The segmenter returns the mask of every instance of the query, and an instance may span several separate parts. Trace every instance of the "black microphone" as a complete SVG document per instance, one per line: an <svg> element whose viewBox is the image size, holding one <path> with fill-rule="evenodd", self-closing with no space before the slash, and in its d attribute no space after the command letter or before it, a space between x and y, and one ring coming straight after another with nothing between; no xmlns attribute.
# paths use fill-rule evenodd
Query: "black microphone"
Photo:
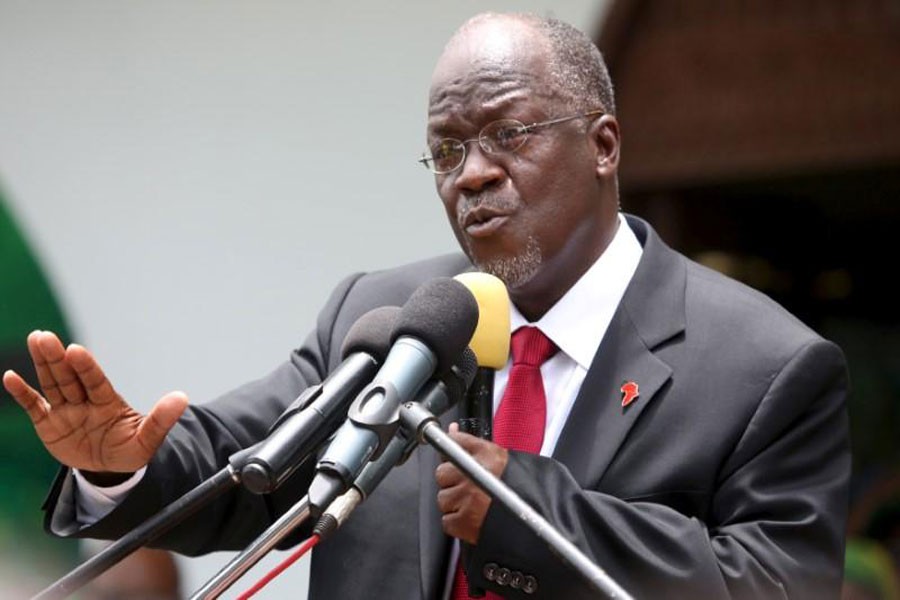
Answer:
<svg viewBox="0 0 900 600"><path fill-rule="evenodd" d="M323 540L335 532L343 523L353 510L369 496L394 467L404 463L419 444L414 432L409 433L400 429L378 458L366 464L350 489L331 503L319 519L313 530ZM478 365L475 353L467 347L457 362L442 378L430 380L416 397L415 402L434 415L441 415L455 405L463 398L475 375Z"/></svg>
<svg viewBox="0 0 900 600"><path fill-rule="evenodd" d="M401 404L413 399L416 393L434 373L442 374L450 369L469 341L478 321L478 306L470 291L463 285L449 278L439 278L427 282L415 291L401 310L392 337L393 345L382 367L371 384L361 391L348 412L348 419L341 427L317 465L317 472L308 492L311 510L320 511L348 488L368 460L379 457L399 427L399 412Z"/></svg>
<svg viewBox="0 0 900 600"><path fill-rule="evenodd" d="M306 389L274 423L267 438L255 445L232 456L229 460L234 469L240 472L242 485L255 494L269 493L278 488L327 437L336 429L352 401L374 376L382 359L387 355L391 345L392 334L400 311L400 307L380 307L366 313L356 321L349 331L342 346L343 361L322 383Z"/></svg>

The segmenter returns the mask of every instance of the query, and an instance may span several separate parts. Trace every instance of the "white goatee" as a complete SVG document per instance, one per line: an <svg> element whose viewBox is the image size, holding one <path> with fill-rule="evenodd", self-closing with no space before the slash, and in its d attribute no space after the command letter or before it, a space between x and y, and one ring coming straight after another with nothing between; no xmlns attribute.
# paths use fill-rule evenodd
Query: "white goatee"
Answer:
<svg viewBox="0 0 900 600"><path fill-rule="evenodd" d="M508 288L512 289L522 286L528 282L535 276L542 264L543 259L542 252L536 238L530 235L522 252L513 256L498 257L487 261L476 261L476 266L482 271L498 277ZM469 255L474 256L470 248Z"/></svg>

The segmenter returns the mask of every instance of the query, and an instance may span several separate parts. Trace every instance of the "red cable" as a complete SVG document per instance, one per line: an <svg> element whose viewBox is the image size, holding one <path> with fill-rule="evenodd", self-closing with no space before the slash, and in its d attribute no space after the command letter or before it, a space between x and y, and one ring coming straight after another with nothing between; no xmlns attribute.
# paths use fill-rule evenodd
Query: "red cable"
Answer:
<svg viewBox="0 0 900 600"><path fill-rule="evenodd" d="M238 600L247 600L259 591L273 579L295 562L316 545L320 540L319 535L314 534L303 542L299 548L290 556L279 564L262 578L248 590L238 597Z"/></svg>

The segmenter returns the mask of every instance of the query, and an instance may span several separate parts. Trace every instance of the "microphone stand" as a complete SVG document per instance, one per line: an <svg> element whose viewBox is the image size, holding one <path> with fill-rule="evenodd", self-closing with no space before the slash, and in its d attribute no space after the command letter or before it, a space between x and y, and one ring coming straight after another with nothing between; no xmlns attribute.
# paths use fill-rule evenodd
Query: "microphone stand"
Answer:
<svg viewBox="0 0 900 600"><path fill-rule="evenodd" d="M633 600L631 596L623 589L602 569L594 563L512 490L479 463L442 430L434 415L415 403L406 403L400 412L401 424L407 432L416 432L415 436L423 443L429 443L463 472L480 488L518 517L541 539L546 542L551 551L583 577L593 590L613 599Z"/></svg>
<svg viewBox="0 0 900 600"><path fill-rule="evenodd" d="M235 557L212 578L191 596L190 600L205 600L218 598L225 591L269 552L285 537L308 518L311 513L308 494L285 513L262 534Z"/></svg>
<svg viewBox="0 0 900 600"><path fill-rule="evenodd" d="M161 536L215 498L238 485L240 480L238 472L229 464L217 473L147 520L127 534L79 566L37 595L31 600L45 600L65 598L145 544Z"/></svg>
<svg viewBox="0 0 900 600"><path fill-rule="evenodd" d="M309 517L312 509L309 493L303 499L282 516L193 595L190 600L211 600L217 598L270 551L284 538ZM394 437L383 451L381 460L368 463L347 493L328 506L326 513L337 513L319 521L313 530L323 540L332 535L358 504L371 494L393 466L403 461L417 446L412 435L417 430L404 428L406 438ZM461 391L454 396L453 384L465 389L469 382L466 377L467 366L464 360L460 366L455 365L451 373L457 377L449 381L439 381L433 386L425 389L421 395L421 402L411 402L407 404L419 406L428 416L433 414L429 411L443 412L453 404ZM409 409L405 405L400 405L400 414ZM469 359L474 367L475 359L473 354Z"/></svg>

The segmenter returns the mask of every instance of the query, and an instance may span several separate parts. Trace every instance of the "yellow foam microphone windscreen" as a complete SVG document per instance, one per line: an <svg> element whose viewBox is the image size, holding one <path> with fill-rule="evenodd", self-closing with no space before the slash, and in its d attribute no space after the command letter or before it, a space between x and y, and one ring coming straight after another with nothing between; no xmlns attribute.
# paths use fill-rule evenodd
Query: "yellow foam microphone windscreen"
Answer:
<svg viewBox="0 0 900 600"><path fill-rule="evenodd" d="M466 272L453 277L468 288L475 298L479 309L479 316L477 326L469 345L476 356L479 367L502 369L508 361L510 333L510 299L506 288L501 280L490 274L479 272Z"/></svg>

